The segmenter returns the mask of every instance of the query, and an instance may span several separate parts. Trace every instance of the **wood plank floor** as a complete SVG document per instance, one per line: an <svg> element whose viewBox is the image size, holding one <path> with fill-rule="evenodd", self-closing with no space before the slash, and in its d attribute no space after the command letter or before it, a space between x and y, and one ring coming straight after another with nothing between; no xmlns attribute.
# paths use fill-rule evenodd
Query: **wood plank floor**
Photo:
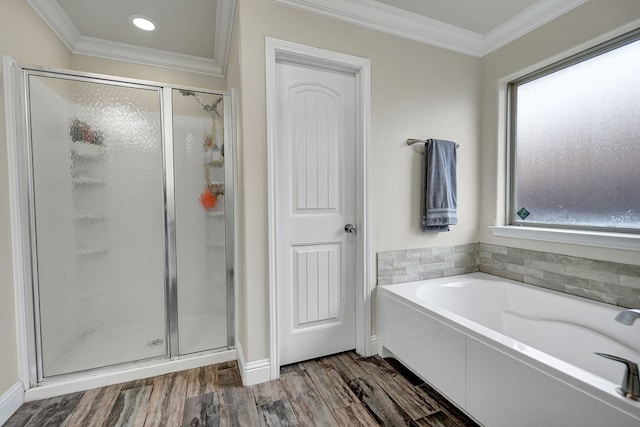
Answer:
<svg viewBox="0 0 640 427"><path fill-rule="evenodd" d="M243 388L236 363L229 362L91 390L24 404L6 423L5 427L40 426L183 426L187 427L218 426L409 426L465 427L477 425L430 387L393 359L383 359L377 356L364 358L352 352L348 352L282 367L281 379Z"/></svg>

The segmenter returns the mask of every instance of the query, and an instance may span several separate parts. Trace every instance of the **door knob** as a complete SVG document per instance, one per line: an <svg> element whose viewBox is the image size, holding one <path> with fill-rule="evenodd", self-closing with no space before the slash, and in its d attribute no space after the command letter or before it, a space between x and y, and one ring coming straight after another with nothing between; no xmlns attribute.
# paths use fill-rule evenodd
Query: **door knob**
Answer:
<svg viewBox="0 0 640 427"><path fill-rule="evenodd" d="M344 228L345 232L350 233L355 233L356 231L356 226L352 224L346 224Z"/></svg>

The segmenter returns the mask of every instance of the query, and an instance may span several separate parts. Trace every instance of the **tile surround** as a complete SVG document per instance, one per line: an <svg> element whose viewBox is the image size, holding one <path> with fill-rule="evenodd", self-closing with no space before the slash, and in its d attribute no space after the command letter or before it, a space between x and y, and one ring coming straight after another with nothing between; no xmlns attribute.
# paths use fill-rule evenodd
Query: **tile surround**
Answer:
<svg viewBox="0 0 640 427"><path fill-rule="evenodd" d="M378 252L377 259L378 285L382 285L449 276L479 271L545 288L623 307L640 307L640 266L601 261L529 250L479 243L457 246L414 249Z"/></svg>
<svg viewBox="0 0 640 427"><path fill-rule="evenodd" d="M598 301L629 308L640 307L640 266L601 261L515 248L480 243L478 262L480 271L522 282Z"/></svg>
<svg viewBox="0 0 640 427"><path fill-rule="evenodd" d="M413 249L378 252L377 259L378 285L383 285L450 276L474 272L478 271L477 267L478 243L457 246Z"/></svg>

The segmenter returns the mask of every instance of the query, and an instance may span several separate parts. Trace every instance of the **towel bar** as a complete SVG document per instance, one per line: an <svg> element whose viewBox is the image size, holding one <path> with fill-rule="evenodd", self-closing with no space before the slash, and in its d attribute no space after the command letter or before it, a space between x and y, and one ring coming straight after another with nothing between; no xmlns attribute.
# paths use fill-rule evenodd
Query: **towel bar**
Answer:
<svg viewBox="0 0 640 427"><path fill-rule="evenodd" d="M427 141L423 139L419 139L409 138L406 141L407 145L412 145L418 143L424 143ZM456 149L459 149L460 145L458 144L456 144Z"/></svg>
<svg viewBox="0 0 640 427"><path fill-rule="evenodd" d="M417 139L411 138L410 138L406 140L407 145L412 145L418 143L423 143L426 141L424 140Z"/></svg>

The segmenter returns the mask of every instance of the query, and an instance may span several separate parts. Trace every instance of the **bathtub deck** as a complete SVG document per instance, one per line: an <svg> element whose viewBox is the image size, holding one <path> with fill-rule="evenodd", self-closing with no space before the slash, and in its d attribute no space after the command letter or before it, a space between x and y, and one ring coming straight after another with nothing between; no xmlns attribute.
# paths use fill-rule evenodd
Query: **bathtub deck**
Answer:
<svg viewBox="0 0 640 427"><path fill-rule="evenodd" d="M269 426L379 426L428 426L453 427L476 426L473 422L420 380L394 361L377 357L361 358L352 351L283 367L281 379L243 388L235 361L92 390L24 404L4 427L49 425L82 426L90 425L119 426L188 426L192 425Z"/></svg>

